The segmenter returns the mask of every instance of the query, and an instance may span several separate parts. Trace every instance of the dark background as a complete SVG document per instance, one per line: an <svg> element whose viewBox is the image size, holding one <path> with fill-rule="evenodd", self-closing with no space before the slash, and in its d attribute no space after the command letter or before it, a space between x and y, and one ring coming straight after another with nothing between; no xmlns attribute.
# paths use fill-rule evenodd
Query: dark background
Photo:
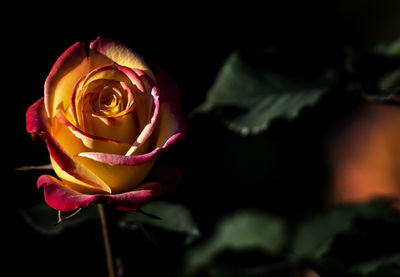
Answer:
<svg viewBox="0 0 400 277"><path fill-rule="evenodd" d="M317 4L311 1L282 1L278 3L268 1L262 6L255 6L250 3L221 6L194 3L178 5L154 3L150 5L97 4L96 9L83 9L80 5L61 7L40 14L26 6L23 12L10 9L12 20L3 20L4 63L3 84L3 154L7 176L3 181L3 229L8 230L3 237L7 259L4 270L9 269L19 276L26 272L48 276L106 276L100 226L96 223L86 224L57 237L42 236L30 228L19 215L18 210L31 207L44 201L42 191L36 190L36 181L41 172L15 172L14 168L26 165L40 165L49 163L47 149L42 141L31 141L30 136L25 130L25 112L30 105L43 95L43 83L54 62L64 50L77 41L90 41L101 35L123 42L137 52L149 63L161 66L177 81L181 91L185 117L203 101L220 67L232 51L239 49L249 52L271 46L300 53L299 62L303 62L305 67L319 66L322 62L334 65L340 61L345 47L350 45L362 49L368 49L380 41L394 39L400 32L399 1L385 1L366 3L362 1L327 1ZM231 132L212 115L197 117L188 121L189 132L186 140L167 154L181 169L184 178L179 188L161 199L184 204L189 208L205 237L211 233L218 218L234 210L251 207L265 209L275 214L295 219L310 211L325 207L326 184L329 178L329 169L326 165L325 148L332 128L357 106L351 102L337 106L333 99L326 98L317 108L304 110L296 123L277 119L268 131L256 136L245 138ZM111 231L115 236L115 253L124 259L127 276L142 276L142 272L154 275L162 272L165 277L180 268L184 247L170 243L156 247L148 243L141 234ZM129 260L135 261L136 267L129 267Z"/></svg>

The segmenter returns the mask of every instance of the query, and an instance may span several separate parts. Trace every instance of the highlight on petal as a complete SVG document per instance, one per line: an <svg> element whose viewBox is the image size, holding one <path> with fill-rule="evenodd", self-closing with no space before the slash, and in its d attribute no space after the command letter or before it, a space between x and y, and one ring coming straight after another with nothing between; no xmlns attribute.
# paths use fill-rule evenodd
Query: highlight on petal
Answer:
<svg viewBox="0 0 400 277"><path fill-rule="evenodd" d="M125 155L129 156L133 155L138 148L148 139L153 132L156 127L158 116L159 118L159 106L160 106L158 93L156 87L153 87L151 93L153 99L150 117L147 123L142 130L140 134L135 141L132 146Z"/></svg>
<svg viewBox="0 0 400 277"><path fill-rule="evenodd" d="M78 154L79 157L83 157L91 159L99 162L104 163L111 165L134 166L140 165L149 162L160 152L161 148L157 148L152 151L148 153L140 155L130 156L121 155L105 153L97 152L82 152Z"/></svg>
<svg viewBox="0 0 400 277"><path fill-rule="evenodd" d="M121 43L108 38L103 37L99 37L90 43L90 48L89 57L95 61L101 56L104 60L108 60L110 64L110 62L115 62L123 66L131 68L135 68L144 71L148 75L154 80L155 80L154 76L150 68L145 62L142 57L128 47Z"/></svg>
<svg viewBox="0 0 400 277"><path fill-rule="evenodd" d="M97 149L98 151L116 153L121 153L129 149L130 145L126 143L119 141L102 137L91 135L83 131L72 124L66 117L63 111L57 108L56 114L56 118L60 124L64 126L77 138L81 141L84 146L90 149ZM58 130L61 129L59 125Z"/></svg>
<svg viewBox="0 0 400 277"><path fill-rule="evenodd" d="M90 70L90 65L87 61L86 50L84 44L80 42L77 42L66 50L57 60L53 66L45 82L45 106L48 117L53 117L56 108L61 104L65 109L69 104L70 97L73 90L74 86L82 76L86 75Z"/></svg>
<svg viewBox="0 0 400 277"><path fill-rule="evenodd" d="M71 182L70 186L74 186L74 189L81 191L101 191L107 193L111 193L110 187L101 179L85 166L77 160L72 158L71 154L65 151L61 145L50 135L46 139L47 146L50 153L51 158L53 166L57 174L62 178Z"/></svg>
<svg viewBox="0 0 400 277"><path fill-rule="evenodd" d="M48 126L49 124L44 104L44 99L43 97L29 107L26 113L26 126L27 132L32 133L32 138L36 138L37 133L38 134L43 136L48 130Z"/></svg>

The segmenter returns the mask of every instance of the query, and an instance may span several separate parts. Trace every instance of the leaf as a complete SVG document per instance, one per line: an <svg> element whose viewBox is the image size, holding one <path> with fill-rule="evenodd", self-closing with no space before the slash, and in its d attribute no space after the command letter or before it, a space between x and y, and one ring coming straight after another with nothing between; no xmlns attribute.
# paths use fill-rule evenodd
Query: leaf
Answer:
<svg viewBox="0 0 400 277"><path fill-rule="evenodd" d="M72 217L67 220L63 220L62 222L58 222L59 219L57 211L53 209L46 204L43 203L29 209L19 210L19 212L24 219L26 223L30 226L36 231L43 235L51 236L60 234L67 229L76 226L85 222L89 220L98 218L97 209L91 206L83 210L78 214Z"/></svg>
<svg viewBox="0 0 400 277"><path fill-rule="evenodd" d="M369 274L374 273L387 267L396 267L397 271L396 270L397 274L400 274L400 254L393 254L395 255L391 255L382 257L355 265L350 269L350 272L355 273L359 273L365 275Z"/></svg>
<svg viewBox="0 0 400 277"><path fill-rule="evenodd" d="M164 202L161 201L157 202L152 202L146 205L141 213L137 212L130 212L126 214L120 219L118 224L121 228L137 230L139 224L155 227L172 232L180 233L185 235L184 243L188 244L197 238L200 234L199 230L189 210L185 207L179 204ZM148 214L153 216L148 216Z"/></svg>
<svg viewBox="0 0 400 277"><path fill-rule="evenodd" d="M338 236L350 232L358 231L354 224L355 220L362 219L368 221L378 219L385 220L390 223L393 219L398 217L398 213L394 211L386 200L377 200L372 202L356 205L342 205L334 207L303 222L298 227L293 240L291 254L295 258L320 258L329 251Z"/></svg>
<svg viewBox="0 0 400 277"><path fill-rule="evenodd" d="M399 98L400 92L400 68L399 64L400 60L400 36L399 38L391 42L379 44L372 52L359 59L359 65L355 65L361 73L361 81L363 84L363 95L369 100L374 100L384 102L400 102Z"/></svg>
<svg viewBox="0 0 400 277"><path fill-rule="evenodd" d="M279 253L283 248L286 241L286 227L284 222L280 219L274 216L254 210L241 210L231 215L221 219L212 237L200 245L191 250L186 257L186 262L188 270L195 271L209 263L220 253L226 250L248 251L249 250L259 250L268 253Z"/></svg>
<svg viewBox="0 0 400 277"><path fill-rule="evenodd" d="M400 37L390 42L381 43L376 46L374 50L375 53L380 54L387 56L399 56L400 54Z"/></svg>
<svg viewBox="0 0 400 277"><path fill-rule="evenodd" d="M269 67L268 57L263 64L255 64L249 61L238 52L234 52L225 63L218 74L215 81L208 92L205 102L195 109L192 114L206 113L217 110L229 128L244 135L250 134L256 134L267 129L271 121L277 118L281 118L292 119L298 116L299 112L305 107L314 105L326 90L321 82L307 80L296 75L283 72ZM234 115L228 115L234 110Z"/></svg>

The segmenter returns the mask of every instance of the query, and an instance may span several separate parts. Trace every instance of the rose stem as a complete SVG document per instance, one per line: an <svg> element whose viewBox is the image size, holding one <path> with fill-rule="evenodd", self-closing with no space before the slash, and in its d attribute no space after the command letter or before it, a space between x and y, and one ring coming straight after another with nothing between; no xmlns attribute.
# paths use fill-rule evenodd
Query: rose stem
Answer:
<svg viewBox="0 0 400 277"><path fill-rule="evenodd" d="M105 249L106 254L107 262L108 273L109 277L115 277L114 270L113 261L110 243L108 232L106 219L105 215L104 206L101 204L97 204L100 216L102 229L103 236Z"/></svg>

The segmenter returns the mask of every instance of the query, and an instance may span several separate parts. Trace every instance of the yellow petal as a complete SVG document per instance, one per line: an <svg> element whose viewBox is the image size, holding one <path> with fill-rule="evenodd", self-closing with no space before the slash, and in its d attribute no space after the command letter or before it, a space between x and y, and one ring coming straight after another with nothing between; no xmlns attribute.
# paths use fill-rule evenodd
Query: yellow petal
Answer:
<svg viewBox="0 0 400 277"><path fill-rule="evenodd" d="M108 64L114 62L118 64L132 68L138 69L144 72L149 76L155 81L154 75L150 68L145 62L142 57L132 50L126 46L119 42L106 38L102 37L98 37L95 41L91 42L90 47L89 58L92 62L98 66Z"/></svg>

